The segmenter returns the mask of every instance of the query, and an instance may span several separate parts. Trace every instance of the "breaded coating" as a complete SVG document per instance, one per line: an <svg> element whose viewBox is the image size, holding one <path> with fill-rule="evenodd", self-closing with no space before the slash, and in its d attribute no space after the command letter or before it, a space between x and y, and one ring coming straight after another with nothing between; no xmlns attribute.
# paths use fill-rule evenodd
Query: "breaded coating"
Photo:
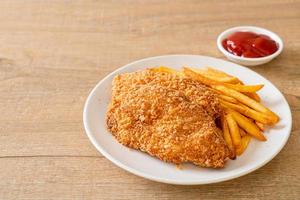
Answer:
<svg viewBox="0 0 300 200"><path fill-rule="evenodd" d="M159 72L149 70L142 71L118 75L113 79L112 99L107 112L107 127L119 142L129 147L143 151L162 160L178 164L186 162L191 162L199 166L217 168L224 167L225 162L230 157L230 152L222 136L221 130L216 127L215 120L222 112L215 94L209 90L206 86L192 80L172 74Z"/></svg>

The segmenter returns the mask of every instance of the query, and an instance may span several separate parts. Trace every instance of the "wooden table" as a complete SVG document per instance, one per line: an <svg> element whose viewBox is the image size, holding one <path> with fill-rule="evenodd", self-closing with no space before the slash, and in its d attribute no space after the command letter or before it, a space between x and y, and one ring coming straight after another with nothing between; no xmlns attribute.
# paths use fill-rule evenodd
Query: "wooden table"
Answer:
<svg viewBox="0 0 300 200"><path fill-rule="evenodd" d="M265 0L258 3L251 1L174 1L151 0L105 1L0 1L0 159L0 200L17 199L154 199L296 199L300 197L300 124L300 1L281 1ZM291 107L293 115L293 128L291 136L287 144L280 154L264 167L250 174L237 179L217 184L198 186L179 186L156 183L130 174L115 166L96 151L86 136L83 128L82 119L83 106L87 96L96 83L110 72L127 63L145 57L168 54L199 54L221 58L225 58L216 48L216 36L226 28L239 25L255 25L267 28L276 32L284 39L285 47L283 53L275 60L269 64L251 68L270 80L283 92Z"/></svg>

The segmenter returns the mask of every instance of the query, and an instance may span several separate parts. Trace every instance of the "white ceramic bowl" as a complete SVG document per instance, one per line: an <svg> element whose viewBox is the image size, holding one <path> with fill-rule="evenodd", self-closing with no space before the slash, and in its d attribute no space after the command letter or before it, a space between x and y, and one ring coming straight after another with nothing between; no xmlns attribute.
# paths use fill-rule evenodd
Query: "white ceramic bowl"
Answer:
<svg viewBox="0 0 300 200"><path fill-rule="evenodd" d="M276 34L275 33L270 31L263 28L252 26L241 26L237 27L234 27L226 30L219 35L217 41L217 45L219 50L230 60L237 63L248 66L252 66L264 64L268 62L269 62L276 57L282 52L283 48L283 42L281 38ZM228 52L222 45L222 41L228 37L228 36L237 31L246 31L253 32L259 34L263 34L268 36L275 41L278 45L278 50L274 53L268 56L257 58L247 58L234 55Z"/></svg>

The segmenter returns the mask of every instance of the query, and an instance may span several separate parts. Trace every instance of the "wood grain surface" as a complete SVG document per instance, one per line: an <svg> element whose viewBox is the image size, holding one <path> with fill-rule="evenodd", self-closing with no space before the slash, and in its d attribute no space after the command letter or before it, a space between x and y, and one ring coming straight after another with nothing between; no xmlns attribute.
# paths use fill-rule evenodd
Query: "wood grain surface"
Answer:
<svg viewBox="0 0 300 200"><path fill-rule="evenodd" d="M0 1L0 162L0 200L22 199L167 199L297 199L300 195L300 124L300 1L276 1L272 0L254 1L245 0L211 1L148 0L108 1L13 1ZM198 186L177 186L153 182L128 173L118 168L98 153L86 137L82 122L83 105L87 96L96 83L110 72L127 63L146 57L168 54L197 54L225 58L216 48L216 39L219 33L225 29L239 25L254 25L267 28L277 33L283 38L285 46L282 54L275 60L263 66L252 67L253 70L261 74L271 81L283 92L291 107L293 116L293 127L291 137L283 150L267 165L248 175L222 183Z"/></svg>

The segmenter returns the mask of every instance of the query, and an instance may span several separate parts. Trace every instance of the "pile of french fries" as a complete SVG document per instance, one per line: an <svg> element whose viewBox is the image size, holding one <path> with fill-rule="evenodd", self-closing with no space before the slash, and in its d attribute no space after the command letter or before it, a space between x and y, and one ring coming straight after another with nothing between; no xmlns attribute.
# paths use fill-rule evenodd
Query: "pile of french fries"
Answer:
<svg viewBox="0 0 300 200"><path fill-rule="evenodd" d="M279 121L279 117L269 109L260 103L260 98L256 92L265 86L261 84L257 85L246 85L236 77L230 75L221 71L211 68L200 69L195 69L188 67L183 67L183 71L177 71L167 67L163 67L152 68L152 70L163 72L171 73L198 81L207 86L217 94L220 104L225 111L221 119L221 127L225 141L232 152L231 158L233 159L237 156L241 155L246 149L252 137L261 141L267 141L263 133L263 132L267 126L271 126L275 124Z"/></svg>

